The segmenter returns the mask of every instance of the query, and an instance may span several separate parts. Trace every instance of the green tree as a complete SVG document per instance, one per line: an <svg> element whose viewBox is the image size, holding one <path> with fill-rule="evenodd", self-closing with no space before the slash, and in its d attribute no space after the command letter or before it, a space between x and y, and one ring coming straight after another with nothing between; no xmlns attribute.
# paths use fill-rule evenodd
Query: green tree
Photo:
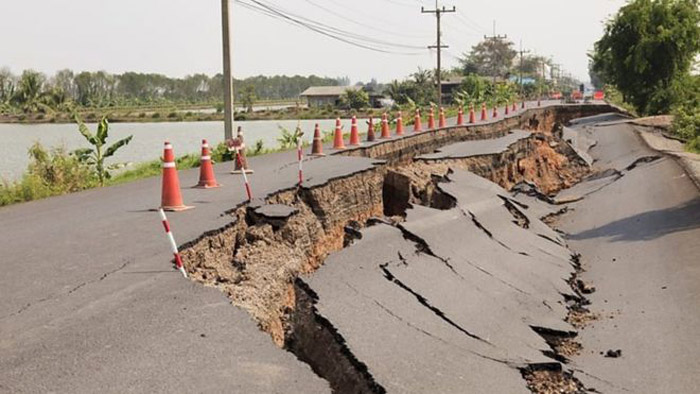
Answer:
<svg viewBox="0 0 700 394"><path fill-rule="evenodd" d="M359 110L367 107L370 105L368 93L362 89L347 89L343 94L340 99L343 106L352 109Z"/></svg>
<svg viewBox="0 0 700 394"><path fill-rule="evenodd" d="M516 53L513 42L498 38L488 38L472 47L471 51L463 56L460 60L464 74L476 73L483 76L496 77L506 77L510 72Z"/></svg>
<svg viewBox="0 0 700 394"><path fill-rule="evenodd" d="M16 90L11 100L13 104L19 107L25 112L47 112L47 109L50 110L46 105L42 103L41 98L43 89L46 79L44 75L33 70L25 70L20 77Z"/></svg>
<svg viewBox="0 0 700 394"><path fill-rule="evenodd" d="M615 85L623 95L624 100L633 105L639 113L646 114L667 113L673 105L679 89L678 81L688 74L693 61L700 49L700 13L697 0L633 0L619 10L616 16L607 23L603 37L596 43L592 55L592 70L606 83Z"/></svg>
<svg viewBox="0 0 700 394"><path fill-rule="evenodd" d="M76 114L75 120L79 127L79 131L83 137L94 147L90 148L79 149L74 152L80 162L85 163L94 169L96 175L100 186L104 186L105 180L110 178L109 169L105 167L105 160L113 155L122 147L128 144L134 136L132 135L116 142L106 148L109 128L109 124L107 118L103 117L98 125L97 132L93 134Z"/></svg>
<svg viewBox="0 0 700 394"><path fill-rule="evenodd" d="M420 106L426 105L434 101L436 96L436 86L432 71L419 69L417 72L411 75L411 78L400 82L395 80L388 84L385 91L397 104L402 105L411 103Z"/></svg>
<svg viewBox="0 0 700 394"><path fill-rule="evenodd" d="M241 95L241 103L245 106L247 113L253 113L253 106L257 99L255 88L253 85L247 85L244 89Z"/></svg>
<svg viewBox="0 0 700 394"><path fill-rule="evenodd" d="M459 92L460 99L470 104L477 105L488 100L493 93L493 86L492 82L474 73L470 73L465 77L460 85Z"/></svg>

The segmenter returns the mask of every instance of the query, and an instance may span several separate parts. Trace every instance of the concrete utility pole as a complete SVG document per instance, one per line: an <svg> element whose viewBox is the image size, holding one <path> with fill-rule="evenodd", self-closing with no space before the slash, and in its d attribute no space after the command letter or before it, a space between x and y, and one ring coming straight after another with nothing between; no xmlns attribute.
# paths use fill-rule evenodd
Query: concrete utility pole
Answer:
<svg viewBox="0 0 700 394"><path fill-rule="evenodd" d="M522 98L523 90L523 55L525 54L529 54L530 52L529 50L525 51L523 49L522 44L522 40L520 40L520 51L519 49L520 59L519 76L520 94Z"/></svg>
<svg viewBox="0 0 700 394"><path fill-rule="evenodd" d="M495 44L495 41L499 41L507 38L507 35L497 35L496 32L496 22L494 19L493 24L493 34L492 36L488 36L484 35L484 39L487 40L493 40ZM493 64L493 74L494 72L493 80L494 84L496 83L496 79L497 73L495 60L494 62L492 58ZM494 51L495 49L495 45L494 46Z"/></svg>
<svg viewBox="0 0 700 394"><path fill-rule="evenodd" d="M233 111L233 90L231 52L230 27L230 0L222 0L222 11L223 55L224 85L224 113L225 135L225 140L233 139L233 124L234 120Z"/></svg>
<svg viewBox="0 0 700 394"><path fill-rule="evenodd" d="M436 15L437 25L437 45L433 46L428 46L429 49L437 49L437 71L436 75L437 83L437 91L438 107L442 106L441 63L441 49L450 47L441 44L441 15L444 13L452 13L456 12L456 8L454 5L451 10L444 7L440 8L438 4L438 0L435 0L435 10L426 10L421 6L421 13L433 13Z"/></svg>

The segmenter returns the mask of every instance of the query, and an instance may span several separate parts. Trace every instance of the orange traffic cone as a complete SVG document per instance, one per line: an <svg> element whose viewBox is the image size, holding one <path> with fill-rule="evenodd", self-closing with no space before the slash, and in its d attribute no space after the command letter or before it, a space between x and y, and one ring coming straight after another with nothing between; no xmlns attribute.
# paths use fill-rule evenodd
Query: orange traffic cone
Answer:
<svg viewBox="0 0 700 394"><path fill-rule="evenodd" d="M391 135L388 123L388 117L386 112L382 114L381 127L381 139L387 139L391 138Z"/></svg>
<svg viewBox="0 0 700 394"><path fill-rule="evenodd" d="M254 173L253 169L250 169L247 162L245 145L243 133L241 125L237 129L237 135L236 140L238 141L237 146L239 158L235 160L234 171L231 172L234 174L241 174L244 170L246 174L247 173Z"/></svg>
<svg viewBox="0 0 700 394"><path fill-rule="evenodd" d="M164 146L162 179L162 191L161 208L166 211L183 211L194 207L185 206L182 199L179 180L175 161L175 157L172 146L169 142L166 141Z"/></svg>
<svg viewBox="0 0 700 394"><path fill-rule="evenodd" d="M312 151L310 156L326 156L323 152L323 140L321 134L320 127L317 122L315 125L313 141L312 146Z"/></svg>
<svg viewBox="0 0 700 394"><path fill-rule="evenodd" d="M205 138L202 142L202 146L200 164L200 175L199 182L194 188L215 188L220 186L216 181L211 160L208 142Z"/></svg>
<svg viewBox="0 0 700 394"><path fill-rule="evenodd" d="M402 119L402 114L400 111L397 113L396 124L396 134L397 136L401 136L404 135L404 131Z"/></svg>
<svg viewBox="0 0 700 394"><path fill-rule="evenodd" d="M460 106L458 110L457 125L460 126L464 124L464 117L463 108Z"/></svg>
<svg viewBox="0 0 700 394"><path fill-rule="evenodd" d="M421 132L422 130L421 117L420 113L420 109L416 109L415 119L414 124L414 132Z"/></svg>
<svg viewBox="0 0 700 394"><path fill-rule="evenodd" d="M432 106L431 106L429 114L428 123L428 129L430 130L435 129L435 123L434 110Z"/></svg>
<svg viewBox="0 0 700 394"><path fill-rule="evenodd" d="M370 116L367 122L368 123L367 140L368 142L372 142L376 140L375 134L373 120L374 119Z"/></svg>
<svg viewBox="0 0 700 394"><path fill-rule="evenodd" d="M357 120L355 115L353 115L351 122L351 132L349 145L352 146L357 146L361 145L359 135L358 129Z"/></svg>
<svg viewBox="0 0 700 394"><path fill-rule="evenodd" d="M486 121L487 119L487 115L486 104L484 103L482 103L481 116L481 121Z"/></svg>
<svg viewBox="0 0 700 394"><path fill-rule="evenodd" d="M494 105L492 114L492 118L494 118L494 119L498 117L498 110L496 106Z"/></svg>
<svg viewBox="0 0 700 394"><path fill-rule="evenodd" d="M506 101L505 110L504 108L505 115L508 115L510 111L509 110L509 106L507 102Z"/></svg>
<svg viewBox="0 0 700 394"><path fill-rule="evenodd" d="M472 104L470 104L469 111L469 122L470 124L474 124L476 122L475 117L474 105Z"/></svg>
<svg viewBox="0 0 700 394"><path fill-rule="evenodd" d="M336 120L336 125L334 137L334 144L333 148L338 150L346 148L344 144L342 129L341 121L339 117Z"/></svg>
<svg viewBox="0 0 700 394"><path fill-rule="evenodd" d="M440 108L439 117L439 128L444 128L448 125L446 125L446 120L445 111L443 107Z"/></svg>

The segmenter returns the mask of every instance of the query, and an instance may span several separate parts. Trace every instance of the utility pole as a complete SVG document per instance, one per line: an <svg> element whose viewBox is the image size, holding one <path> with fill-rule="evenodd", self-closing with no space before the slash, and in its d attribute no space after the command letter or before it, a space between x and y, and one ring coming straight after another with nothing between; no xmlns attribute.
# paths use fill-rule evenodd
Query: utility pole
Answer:
<svg viewBox="0 0 700 394"><path fill-rule="evenodd" d="M234 120L233 107L233 88L231 58L230 21L230 0L222 0L222 12L223 58L224 82L224 114L225 136L225 140L233 139L233 124Z"/></svg>
<svg viewBox="0 0 700 394"><path fill-rule="evenodd" d="M488 36L484 35L484 39L487 40L493 40L494 44L493 48L495 53L496 46L496 42L505 39L507 39L507 35L497 35L496 32L496 22L494 19L493 24L493 34L492 36ZM494 59L492 59L493 67L493 82L495 85L496 81L497 71L496 67L496 63Z"/></svg>
<svg viewBox="0 0 700 394"><path fill-rule="evenodd" d="M522 40L520 40L520 48L519 52L520 56L519 80L520 90L520 95L522 98L523 92L523 55L525 54L529 54L530 52L529 50L525 51L523 49L522 44Z"/></svg>
<svg viewBox="0 0 700 394"><path fill-rule="evenodd" d="M442 107L441 62L441 49L449 47L441 44L441 15L444 13L452 13L456 12L456 8L454 5L451 9L447 9L443 6L441 9L438 4L438 0L435 0L435 10L426 10L421 6L421 13L433 13L436 15L437 25L437 45L433 46L428 46L429 49L437 49L437 71L436 75L437 83L437 92L438 106Z"/></svg>

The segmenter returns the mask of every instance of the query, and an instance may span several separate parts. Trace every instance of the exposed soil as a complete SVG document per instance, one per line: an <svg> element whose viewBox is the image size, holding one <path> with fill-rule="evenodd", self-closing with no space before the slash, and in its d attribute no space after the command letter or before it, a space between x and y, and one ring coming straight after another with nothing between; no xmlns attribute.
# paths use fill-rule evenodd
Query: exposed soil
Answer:
<svg viewBox="0 0 700 394"><path fill-rule="evenodd" d="M186 269L194 280L226 292L233 304L247 310L263 330L269 333L276 344L292 351L302 360L306 362L338 392L383 392L363 365L344 346L344 341L331 325L315 312L314 295L298 279L299 275L313 272L320 267L329 253L340 250L360 235L359 230L374 219L398 223L410 203L446 209L454 205L454 200L437 187L453 168L467 169L508 189L522 181L529 181L548 194L570 186L586 174L588 169L566 144L560 144L554 132L543 132L513 145L504 153L464 159L433 162L413 161L412 156L434 147L435 141L429 141L425 147L420 145L428 133L420 134L417 144L407 148L405 139L397 141L399 149L386 145L380 151L388 160L388 164L343 178L335 179L311 189L305 188L283 191L267 197L260 204L280 204L293 208L287 217L273 220L250 212L258 206L242 205L231 212L231 225L206 234L181 248ZM532 390L538 393L562 392L577 393L583 386L566 373L531 368L523 374ZM581 347L570 338L551 345L555 356L564 358L579 351ZM534 117L527 122L532 129L555 128L557 112L546 113L542 119ZM582 305L575 304L567 318L573 325L590 321L589 315L581 312ZM518 225L527 226L527 222L515 216ZM324 349L320 354L313 349Z"/></svg>
<svg viewBox="0 0 700 394"><path fill-rule="evenodd" d="M574 377L572 373L548 369L539 369L535 370L526 370L522 372L523 376L527 383L527 387L534 393L541 394L581 394L588 393L583 384Z"/></svg>

